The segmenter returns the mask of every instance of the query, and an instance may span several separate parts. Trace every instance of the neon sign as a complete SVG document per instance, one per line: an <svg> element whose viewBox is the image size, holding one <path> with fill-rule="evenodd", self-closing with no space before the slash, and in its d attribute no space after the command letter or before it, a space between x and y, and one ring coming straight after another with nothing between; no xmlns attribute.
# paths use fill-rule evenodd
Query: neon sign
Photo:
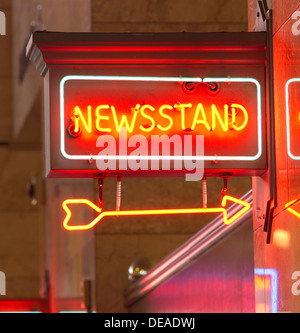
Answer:
<svg viewBox="0 0 300 333"><path fill-rule="evenodd" d="M83 35L74 33L62 35L55 33L43 33L35 32L30 41L27 51L28 57L34 61L40 74L45 77L45 135L46 175L50 177L64 177L127 176L183 176L203 169L206 176L214 176L227 171L234 175L259 175L267 170L266 92L266 43L265 34L243 33L235 35L234 42L231 34L182 33L170 34L89 34ZM169 141L168 151L162 152L161 143L159 149L152 149L152 141L163 140L168 136ZM135 168L129 168L129 161L143 161ZM159 161L159 166L154 169L145 167L155 161ZM123 139L123 129L126 129L126 143ZM164 168L164 162L170 162L170 168ZM127 169L123 166L128 162ZM37 60L42 59L42 65Z"/></svg>
<svg viewBox="0 0 300 333"><path fill-rule="evenodd" d="M300 78L292 78L286 82L285 86L286 106L286 122L287 144L287 152L290 158L294 160L300 160L299 140L300 120L299 106L298 102L297 93L299 96L300 82Z"/></svg>
<svg viewBox="0 0 300 333"><path fill-rule="evenodd" d="M184 156L184 160L225 161L257 161L262 155L262 120L261 87L258 81L252 78L223 78L213 77L209 78L177 77L143 77L121 76L82 76L74 75L64 77L60 84L60 147L61 153L65 158L73 160L109 159L113 160L136 159L136 155L130 156L126 155L108 155L104 157L96 152L91 154L91 148L88 154L78 154L79 149L78 141L87 143L90 138L94 144L97 136L104 134L119 133L122 127L127 129L128 134L158 135L167 132L168 134L188 132L189 135L202 134L209 138L210 143L205 150L214 150L211 155L199 156L194 155ZM236 96L226 103L213 103L214 99L219 100L226 99L226 96L221 98L208 98L213 102L208 104L200 101L198 96L193 96L193 102L181 93L176 92L176 96L172 98L174 102L165 103L159 91L154 93L154 102L163 101L156 106L147 102L142 104L135 101L131 104L132 98L125 108L121 108L120 115L114 102L115 94L98 98L93 95L97 91L103 90L103 82L110 82L114 86L124 81L141 87L141 83L158 82L161 90L166 90L166 84L172 84L172 89L176 88L175 83L190 82L202 83L216 82L226 84L239 84L235 87L239 89L241 84L254 85L256 103L250 107L251 113L251 118L245 105L238 101ZM87 101L96 101L101 100L102 104L81 103L82 107L74 99L74 95L70 98L65 97L72 91L72 83L77 87L79 82L83 86L91 86L91 90L87 89L85 95L91 94ZM155 155L145 155L138 158L148 160L163 160L182 159L182 157ZM235 137L233 133L238 133L246 132L239 136L239 140L248 144L233 150ZM252 154L243 154L245 147L249 146L249 135L253 136L252 149ZM225 148L221 141L229 137L229 147ZM220 145L224 148L226 154L219 153ZM66 135L67 129L71 129L71 138ZM177 101L180 97L186 101ZM239 149L240 154L233 154ZM255 107L255 115L252 114Z"/></svg>
<svg viewBox="0 0 300 333"><path fill-rule="evenodd" d="M186 130L185 113L187 107L192 108L193 104L180 104L180 103L173 106L166 104L160 106L158 112L162 119L163 118L168 119L168 124L163 127L160 123L156 124L155 120L150 113L156 111L154 107L150 105L141 105L137 104L133 109L134 111L130 122L124 113L119 121L115 106L103 105L99 105L94 108L94 118L92 111L92 106L88 105L84 116L82 111L79 106L75 106L71 118L72 122L74 122L74 128L73 130L74 136L79 135L82 127L87 133L91 133L93 128L101 133L105 132L112 133L112 128L101 125L102 121L109 120L109 115L100 115L101 110L110 110L113 118L116 132L120 132L121 128L125 127L129 133L133 132L135 128L136 119L139 114L144 118L149 120L152 124L140 125L139 128L141 132L150 132L156 127L163 132L171 130L173 126L173 117L163 112L166 110L181 109L181 130ZM197 125L202 124L207 131L214 131L216 128L218 123L223 131L227 132L230 126L232 130L240 131L244 129L248 122L248 114L246 109L240 104L231 104L230 106L226 104L222 107L224 115L223 119L215 104L210 105L212 124L210 125L207 120L206 114L202 103L198 103L196 107L191 126L187 127L194 131ZM239 125L236 119L240 110L243 114L241 123ZM231 119L231 123L229 123L229 116ZM201 114L201 118L199 120L199 114ZM152 112L146 113L147 110Z"/></svg>
<svg viewBox="0 0 300 333"><path fill-rule="evenodd" d="M100 221L105 217L114 216L138 216L145 215L143 216L158 215L168 215L191 214L214 213L219 213L223 214L224 222L226 225L230 224L249 210L252 207L249 203L233 197L231 196L225 195L222 200L221 207L213 208L196 208L174 209L167 209L145 210L132 210L124 211L120 210L114 211L102 211L102 209L90 201L86 199L68 199L63 202L62 205L63 208L66 213L66 216L63 222L63 225L66 230L85 230L89 229L93 227ZM89 223L84 225L68 225L72 215L71 209L68 207L71 205L87 205L99 215ZM232 216L228 218L226 207L227 201L231 201L235 203L239 204L243 207Z"/></svg>

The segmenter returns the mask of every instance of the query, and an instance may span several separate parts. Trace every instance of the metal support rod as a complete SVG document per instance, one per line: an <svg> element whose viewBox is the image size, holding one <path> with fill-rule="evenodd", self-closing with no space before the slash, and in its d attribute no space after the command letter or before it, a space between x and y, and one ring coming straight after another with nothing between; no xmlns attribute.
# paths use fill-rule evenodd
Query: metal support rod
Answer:
<svg viewBox="0 0 300 333"><path fill-rule="evenodd" d="M269 144L270 150L269 148L270 160L270 197L273 201L274 208L277 206L277 190L276 167L275 142L275 121L274 98L274 86L273 63L273 46L272 23L272 11L268 9L267 16L267 40L268 62L268 93L269 115Z"/></svg>
<svg viewBox="0 0 300 333"><path fill-rule="evenodd" d="M92 313L93 308L92 295L92 281L90 280L84 280L84 303L87 313Z"/></svg>
<svg viewBox="0 0 300 333"><path fill-rule="evenodd" d="M120 211L121 201L121 176L118 176L117 178L117 182L116 199L116 211Z"/></svg>
<svg viewBox="0 0 300 333"><path fill-rule="evenodd" d="M98 196L99 208L102 208L103 206L103 185L104 181L103 183L103 178L97 178L98 188Z"/></svg>
<svg viewBox="0 0 300 333"><path fill-rule="evenodd" d="M206 176L203 176L202 181L202 194L203 204L203 208L207 208L207 181Z"/></svg>
<svg viewBox="0 0 300 333"><path fill-rule="evenodd" d="M268 101L268 107L269 147L269 163L270 167L269 172L269 194L270 198L267 204L265 221L264 226L264 231L267 233L266 238L266 243L270 245L271 241L272 227L274 215L274 210L277 206L277 188L276 165L275 133L275 119L274 96L274 76L273 53L273 27L272 10L268 8L267 0L258 0L258 3L262 17L265 22L266 26L267 38L267 67Z"/></svg>
<svg viewBox="0 0 300 333"><path fill-rule="evenodd" d="M232 173L228 172L223 172L225 173L220 173L219 175L223 180L223 188L221 194L221 202L226 193L228 189L228 178L231 177L232 177Z"/></svg>
<svg viewBox="0 0 300 333"><path fill-rule="evenodd" d="M223 189L221 195L222 200L225 195L228 189L228 177L223 177Z"/></svg>

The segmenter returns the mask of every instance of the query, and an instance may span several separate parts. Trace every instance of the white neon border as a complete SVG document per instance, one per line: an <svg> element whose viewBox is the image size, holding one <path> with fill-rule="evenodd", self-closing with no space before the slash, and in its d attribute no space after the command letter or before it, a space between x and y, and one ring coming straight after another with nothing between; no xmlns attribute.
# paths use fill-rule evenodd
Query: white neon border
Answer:
<svg viewBox="0 0 300 333"><path fill-rule="evenodd" d="M98 159L113 160L136 160L137 156L127 155L112 155L108 156L98 155L70 155L65 151L64 124L64 85L67 80L95 80L116 81L114 80L123 81L133 81L174 82L249 82L254 83L257 88L257 111L258 133L258 153L253 156L158 156L152 155L142 156L138 156L138 159L141 160L199 160L230 161L234 160L241 161L255 161L262 155L262 121L261 98L261 88L260 84L256 79L250 78L234 78L210 77L202 79L199 77L153 77L141 76L143 77L135 76L103 76L81 75L67 75L60 81L60 150L62 154L66 159L77 160L94 160Z"/></svg>
<svg viewBox="0 0 300 333"><path fill-rule="evenodd" d="M271 294L271 313L277 313L278 309L277 305L278 303L278 274L276 269L268 268L255 268L254 271L255 275L260 275L265 276L269 275L271 278L271 284L270 288Z"/></svg>
<svg viewBox="0 0 300 333"><path fill-rule="evenodd" d="M287 81L285 85L286 104L286 122L287 140L287 152L290 158L296 160L300 160L300 156L295 156L291 151L290 132L290 124L289 105L289 97L288 88L291 82L300 82L300 78L292 78Z"/></svg>

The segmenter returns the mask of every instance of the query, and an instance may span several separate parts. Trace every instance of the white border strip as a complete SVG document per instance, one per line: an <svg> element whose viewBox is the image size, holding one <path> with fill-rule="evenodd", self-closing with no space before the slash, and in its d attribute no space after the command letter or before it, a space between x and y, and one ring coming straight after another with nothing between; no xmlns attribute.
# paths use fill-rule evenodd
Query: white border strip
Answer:
<svg viewBox="0 0 300 333"><path fill-rule="evenodd" d="M287 140L287 152L290 158L296 160L300 160L300 156L295 156L291 151L290 132L290 124L289 105L289 95L288 88L291 82L300 82L300 78L293 78L289 80L288 80L285 85L286 104L286 122Z"/></svg>
<svg viewBox="0 0 300 333"><path fill-rule="evenodd" d="M62 154L66 159L77 160L89 160L93 159L108 160L136 160L138 156L125 155L112 155L108 156L98 155L69 155L65 150L65 144L64 113L64 84L70 80L99 80L112 81L116 80L121 81L130 81L177 82L247 82L254 83L257 88L257 111L258 133L258 153L253 156L152 156L154 155L139 156L138 155L139 160L201 160L230 161L234 160L239 161L255 161L262 155L262 121L261 98L261 88L260 84L256 79L250 78L231 78L209 77L204 79L191 77L153 77L121 76L101 76L79 75L68 75L63 78L60 83L60 149Z"/></svg>

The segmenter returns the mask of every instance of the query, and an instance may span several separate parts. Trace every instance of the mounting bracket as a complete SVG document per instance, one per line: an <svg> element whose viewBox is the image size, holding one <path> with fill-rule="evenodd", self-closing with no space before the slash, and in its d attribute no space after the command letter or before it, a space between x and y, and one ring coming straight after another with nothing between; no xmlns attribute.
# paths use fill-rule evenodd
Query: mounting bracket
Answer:
<svg viewBox="0 0 300 333"><path fill-rule="evenodd" d="M269 199L267 203L264 225L264 232L266 232L266 243L270 244L271 240L273 216L274 216L274 210L277 206L277 190L276 167L275 133L275 124L274 101L274 83L273 54L273 44L272 11L269 7L266 0L258 0L257 4L259 9L257 13L257 17L255 31L266 31L267 35L267 78L268 100L268 119L269 135L268 139L269 143L269 193Z"/></svg>

